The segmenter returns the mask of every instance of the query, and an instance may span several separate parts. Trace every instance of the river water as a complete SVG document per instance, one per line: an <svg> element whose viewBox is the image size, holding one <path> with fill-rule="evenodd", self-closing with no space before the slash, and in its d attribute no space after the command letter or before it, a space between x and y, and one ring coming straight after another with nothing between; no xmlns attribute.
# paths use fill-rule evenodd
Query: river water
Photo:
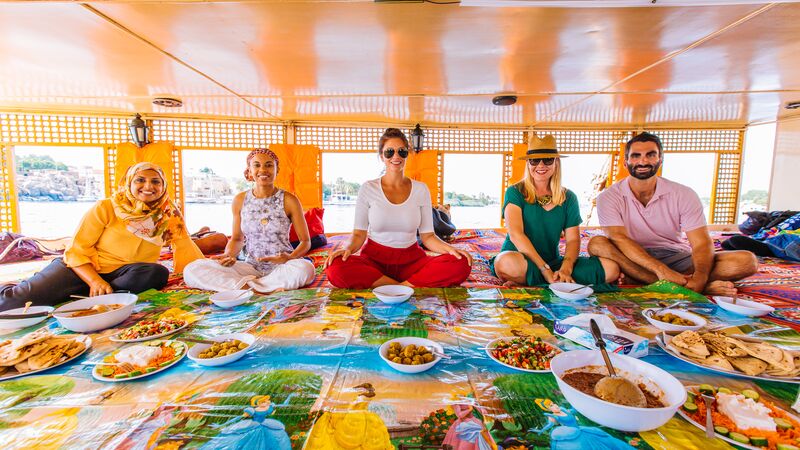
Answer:
<svg viewBox="0 0 800 450"><path fill-rule="evenodd" d="M82 217L93 204L92 202L19 202L19 207L22 233L28 236L39 237L60 237L71 236L75 231ZM211 229L229 234L232 226L231 204L187 203L185 215L188 228L193 232L203 226L209 226ZM495 228L500 226L500 204L478 207L452 207L452 221L459 229L474 228ZM348 232L352 230L354 217L355 205L325 205L324 222L326 232Z"/></svg>

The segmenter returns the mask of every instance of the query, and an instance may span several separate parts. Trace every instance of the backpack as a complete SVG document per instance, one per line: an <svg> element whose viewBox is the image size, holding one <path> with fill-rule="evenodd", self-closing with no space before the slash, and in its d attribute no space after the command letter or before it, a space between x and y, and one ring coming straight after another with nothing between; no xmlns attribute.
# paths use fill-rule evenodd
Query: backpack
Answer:
<svg viewBox="0 0 800 450"><path fill-rule="evenodd" d="M796 214L797 214L797 211L790 211L773 211L769 212L757 211L750 211L745 213L748 217L739 226L740 231L746 235L753 235L763 229L769 229L777 225Z"/></svg>
<svg viewBox="0 0 800 450"><path fill-rule="evenodd" d="M9 232L0 232L0 264L19 262L41 259L45 256L50 255L58 255L63 254L63 250L52 250L46 247L36 239Z"/></svg>

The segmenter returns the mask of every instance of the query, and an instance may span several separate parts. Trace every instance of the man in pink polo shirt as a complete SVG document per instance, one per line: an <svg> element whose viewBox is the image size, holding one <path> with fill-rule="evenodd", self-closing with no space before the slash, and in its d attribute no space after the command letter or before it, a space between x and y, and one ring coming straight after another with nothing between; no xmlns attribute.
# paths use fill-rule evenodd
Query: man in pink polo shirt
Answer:
<svg viewBox="0 0 800 450"><path fill-rule="evenodd" d="M614 260L626 275L645 283L666 280L682 285L697 292L714 295L733 295L737 292L733 282L757 272L758 261L752 253L745 251L715 252L707 227L702 204L697 194L690 188L656 175L663 161L663 148L659 137L649 133L641 133L626 143L625 163L630 175L601 193L597 200L599 222L608 237L596 236L589 241L589 254ZM688 246L682 239L683 232L689 240Z"/></svg>

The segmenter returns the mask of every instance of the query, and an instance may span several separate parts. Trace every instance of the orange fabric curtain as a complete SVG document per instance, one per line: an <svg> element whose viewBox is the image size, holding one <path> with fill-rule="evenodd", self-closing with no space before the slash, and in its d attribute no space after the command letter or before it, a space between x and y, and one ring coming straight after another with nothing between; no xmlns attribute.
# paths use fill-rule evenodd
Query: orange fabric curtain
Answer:
<svg viewBox="0 0 800 450"><path fill-rule="evenodd" d="M129 167L140 162L150 162L156 164L161 167L167 180L168 193L176 203L180 203L176 196L176 181L173 166L172 154L175 146L170 142L166 141L160 141L148 144L141 148L130 142L121 143L117 145L114 172L113 186L110 187L110 192L115 192L126 172Z"/></svg>
<svg viewBox="0 0 800 450"><path fill-rule="evenodd" d="M524 175L527 161L518 159L526 155L527 153L527 143L520 143L518 144L514 144L512 152L511 173L511 177L508 184L511 185L521 180Z"/></svg>
<svg viewBox="0 0 800 450"><path fill-rule="evenodd" d="M273 144L268 147L279 157L279 169L276 180L276 186L297 196L301 203L304 210L322 207L321 151L318 146L310 145L282 144Z"/></svg>
<svg viewBox="0 0 800 450"><path fill-rule="evenodd" d="M426 150L418 153L413 151L410 152L405 168L405 175L410 178L425 183L429 189L431 196L431 200L434 205L440 203L440 185L439 160L440 152L433 150Z"/></svg>

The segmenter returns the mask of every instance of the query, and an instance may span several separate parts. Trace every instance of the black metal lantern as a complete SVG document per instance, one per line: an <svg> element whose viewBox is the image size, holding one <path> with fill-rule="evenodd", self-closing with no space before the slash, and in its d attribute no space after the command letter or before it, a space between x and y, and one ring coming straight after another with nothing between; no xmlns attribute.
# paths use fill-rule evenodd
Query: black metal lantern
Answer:
<svg viewBox="0 0 800 450"><path fill-rule="evenodd" d="M141 117L141 115L137 113L134 119L130 122L129 127L130 134L133 141L138 147L142 147L149 143L149 130L145 122Z"/></svg>
<svg viewBox="0 0 800 450"><path fill-rule="evenodd" d="M411 143L413 148L415 152L419 152L423 150L424 133L418 123L411 133Z"/></svg>

